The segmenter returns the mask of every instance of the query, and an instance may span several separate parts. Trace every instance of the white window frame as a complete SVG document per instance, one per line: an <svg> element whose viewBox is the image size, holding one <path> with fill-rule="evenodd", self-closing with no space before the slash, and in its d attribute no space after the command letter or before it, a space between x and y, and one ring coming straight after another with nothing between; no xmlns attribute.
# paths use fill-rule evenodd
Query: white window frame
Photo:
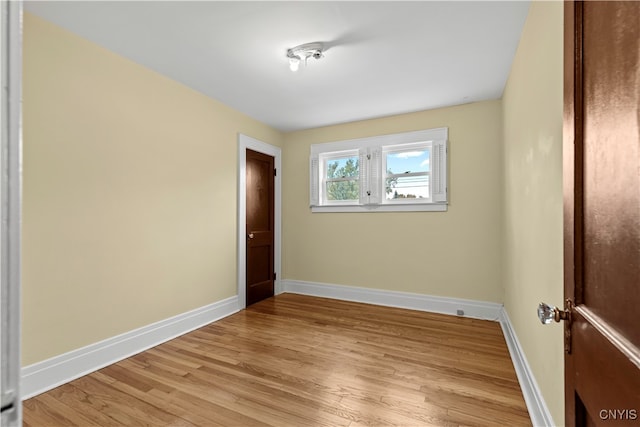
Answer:
<svg viewBox="0 0 640 427"><path fill-rule="evenodd" d="M377 212L400 211L448 211L447 166L448 142L448 128L433 129L318 144L311 145L310 166L310 204L312 212ZM386 154L395 151L404 151L417 148L429 150L430 167L429 172L429 198L394 200L386 200ZM328 201L325 194L326 182L326 163L332 159L348 156L359 155L359 176L360 198L356 201Z"/></svg>
<svg viewBox="0 0 640 427"><path fill-rule="evenodd" d="M433 144L430 140L425 142L421 142L388 146L383 147L382 152L382 157L381 170L383 177L382 182L383 188L381 204L418 204L431 203L433 198L432 184L431 177L432 173L430 167L428 172L415 172L408 174L393 174L398 177L415 176L427 176L429 181L429 194L427 198L417 199L386 199L386 181L388 177L387 169L387 154L398 153L421 150L429 152L429 158L431 158Z"/></svg>
<svg viewBox="0 0 640 427"><path fill-rule="evenodd" d="M320 161L320 170L324 173L327 169L327 164L331 161L348 157L359 157L359 150L345 150L342 151L327 153L319 157ZM326 179L322 179L320 189L319 200L322 200L322 205L329 206L329 205L336 206L352 205L354 201L348 200L329 200L327 197L327 193L326 189L329 181L327 177ZM349 181L354 180L353 178L344 178ZM357 180L360 181L360 169ZM338 180L330 180L333 182L340 181Z"/></svg>

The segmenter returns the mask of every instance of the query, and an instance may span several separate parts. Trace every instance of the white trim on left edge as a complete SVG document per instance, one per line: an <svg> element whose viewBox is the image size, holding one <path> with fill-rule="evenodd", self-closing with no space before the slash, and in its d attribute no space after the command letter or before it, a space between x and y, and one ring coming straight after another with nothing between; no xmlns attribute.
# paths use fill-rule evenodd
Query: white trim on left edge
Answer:
<svg viewBox="0 0 640 427"><path fill-rule="evenodd" d="M3 1L0 6L0 84L2 92L0 96L0 202L1 206L0 243L0 295L1 332L0 337L0 389L2 393L2 409L0 413L0 426L22 426L22 407L20 397L21 311L21 270L22 176L23 165L22 110L22 62L23 58L22 41L23 31L22 24L23 2L7 2Z"/></svg>
<svg viewBox="0 0 640 427"><path fill-rule="evenodd" d="M232 314L238 312L238 297L234 296L152 324L52 358L35 364L24 367L21 371L21 394L23 400L34 396L143 351Z"/></svg>
<svg viewBox="0 0 640 427"><path fill-rule="evenodd" d="M458 310L464 310L464 317L468 317L486 320L499 321L502 305L497 303L427 295L404 292L374 289L312 282L289 280L282 280L282 292L287 292L351 301L437 313L456 315Z"/></svg>

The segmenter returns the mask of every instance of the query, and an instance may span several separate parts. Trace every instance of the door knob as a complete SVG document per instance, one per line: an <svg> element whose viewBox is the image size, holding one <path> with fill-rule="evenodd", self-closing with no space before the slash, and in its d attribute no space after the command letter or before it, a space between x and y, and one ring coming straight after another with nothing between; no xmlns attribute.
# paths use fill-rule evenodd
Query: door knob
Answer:
<svg viewBox="0 0 640 427"><path fill-rule="evenodd" d="M565 301L565 308L566 309L562 310L557 307L552 307L542 301L537 308L538 319L539 318L542 324L549 324L552 320L556 322L560 322L560 320L571 320L571 311L572 305L570 300Z"/></svg>
<svg viewBox="0 0 640 427"><path fill-rule="evenodd" d="M253 239L254 237L254 233L250 233L247 235L248 239Z"/></svg>

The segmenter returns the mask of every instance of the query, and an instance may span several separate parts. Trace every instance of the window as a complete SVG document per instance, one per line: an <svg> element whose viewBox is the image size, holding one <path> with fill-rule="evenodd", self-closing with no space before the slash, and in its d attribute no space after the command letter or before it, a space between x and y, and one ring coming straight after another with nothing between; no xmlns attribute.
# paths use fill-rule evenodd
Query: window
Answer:
<svg viewBox="0 0 640 427"><path fill-rule="evenodd" d="M431 201L429 184L430 166L430 149L428 145L419 143L420 144L411 144L389 147L383 150L383 166L382 170L385 171L385 202L403 202L418 201L417 198L424 202Z"/></svg>
<svg viewBox="0 0 640 427"><path fill-rule="evenodd" d="M335 153L334 155L323 156L322 167L324 176L322 192L324 204L351 204L358 201L360 196L359 159L358 151L352 152Z"/></svg>
<svg viewBox="0 0 640 427"><path fill-rule="evenodd" d="M313 212L402 211L447 211L447 127L421 131L312 145L310 163L310 203Z"/></svg>

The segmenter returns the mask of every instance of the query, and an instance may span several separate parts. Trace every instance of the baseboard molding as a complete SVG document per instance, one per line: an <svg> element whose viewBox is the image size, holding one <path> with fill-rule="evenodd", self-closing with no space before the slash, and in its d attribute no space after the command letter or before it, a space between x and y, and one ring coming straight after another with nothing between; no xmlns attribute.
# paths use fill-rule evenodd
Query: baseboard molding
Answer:
<svg viewBox="0 0 640 427"><path fill-rule="evenodd" d="M457 315L457 310L464 310L464 317L468 317L486 320L499 321L502 305L497 303L426 295L421 294L338 285L294 280L283 280L281 284L281 291L300 294L387 306L453 315Z"/></svg>
<svg viewBox="0 0 640 427"><path fill-rule="evenodd" d="M238 312L238 297L234 296L146 326L34 364L21 368L21 394L23 400L32 397L143 351L232 314Z"/></svg>
<svg viewBox="0 0 640 427"><path fill-rule="evenodd" d="M534 427L547 426L554 426L555 424L529 365L519 341L510 321L508 314L503 306L501 311L500 322L511 357L532 423Z"/></svg>

